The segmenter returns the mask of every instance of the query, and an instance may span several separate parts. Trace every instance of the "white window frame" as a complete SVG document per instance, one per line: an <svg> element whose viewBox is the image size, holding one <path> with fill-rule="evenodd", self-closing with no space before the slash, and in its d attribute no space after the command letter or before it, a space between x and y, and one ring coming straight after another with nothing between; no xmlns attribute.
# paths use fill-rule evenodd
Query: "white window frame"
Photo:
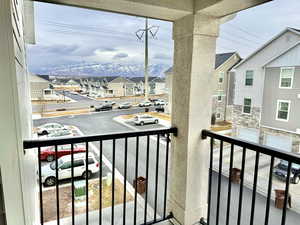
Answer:
<svg viewBox="0 0 300 225"><path fill-rule="evenodd" d="M247 87L253 87L254 81L254 70L246 70L245 74L244 85ZM247 85L246 83L247 79L247 72L252 72L252 84L251 85Z"/></svg>
<svg viewBox="0 0 300 225"><path fill-rule="evenodd" d="M252 103L253 105L252 98L250 97L244 97L243 99L242 114L251 115L252 111ZM245 112L244 113L244 108L245 104L244 106L245 100L246 99L250 99L251 100L250 111L249 113Z"/></svg>
<svg viewBox="0 0 300 225"><path fill-rule="evenodd" d="M219 72L218 81L219 84L223 84L224 82L225 72ZM220 78L222 78L222 82L220 82Z"/></svg>
<svg viewBox="0 0 300 225"><path fill-rule="evenodd" d="M279 87L281 89L292 89L293 85L294 75L295 71L295 67L282 67L280 68L280 72ZM290 87L283 87L281 86L282 74L282 70L283 70L286 69L292 69L291 85Z"/></svg>
<svg viewBox="0 0 300 225"><path fill-rule="evenodd" d="M291 102L290 100L277 100L276 116L276 120L278 121L282 121L287 122L289 121L290 112ZM290 104L288 106L288 112L287 119L284 119L278 118L279 107L280 103L286 103Z"/></svg>

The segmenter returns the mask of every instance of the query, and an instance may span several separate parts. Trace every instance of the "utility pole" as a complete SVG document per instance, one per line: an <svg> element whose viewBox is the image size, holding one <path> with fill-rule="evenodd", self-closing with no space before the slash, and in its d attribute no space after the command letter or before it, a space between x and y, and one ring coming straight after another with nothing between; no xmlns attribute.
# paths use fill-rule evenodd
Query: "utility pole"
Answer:
<svg viewBox="0 0 300 225"><path fill-rule="evenodd" d="M145 32L146 30L145 35L145 65L144 72L145 82L144 80L145 85L144 90L145 88L145 100L147 101L149 98L149 84L148 86L149 81L148 66L148 18L146 18L145 21Z"/></svg>
<svg viewBox="0 0 300 225"><path fill-rule="evenodd" d="M146 18L145 21L145 27L144 29L140 29L136 31L136 35L139 40L142 40L145 33L145 60L144 75L144 79L145 79L144 83L145 87L144 86L145 94L145 100L147 101L149 97L149 79L148 60L148 32L150 32L152 38L154 39L159 29L159 26L153 26L149 27L148 24L148 18Z"/></svg>

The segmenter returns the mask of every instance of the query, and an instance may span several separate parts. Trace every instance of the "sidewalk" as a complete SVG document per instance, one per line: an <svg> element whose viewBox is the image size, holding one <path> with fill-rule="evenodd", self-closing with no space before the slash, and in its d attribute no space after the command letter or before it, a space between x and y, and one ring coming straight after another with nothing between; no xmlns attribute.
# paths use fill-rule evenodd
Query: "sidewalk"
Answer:
<svg viewBox="0 0 300 225"><path fill-rule="evenodd" d="M257 185L257 192L264 196L268 195L267 194L268 183L269 175L270 161L270 157L266 155L261 154L259 160L259 165ZM253 185L254 176L255 158L256 152L251 150L247 150L246 153L245 176L245 184L248 188L252 189ZM300 214L300 184L290 184L290 193L292 197L292 206L291 210L295 211ZM227 177L229 177L230 147L223 147L223 159L222 174ZM241 168L242 154L242 148L235 146L234 156L233 167L237 168ZM285 189L285 182L282 181L273 176L272 185L272 199L275 200L275 196L274 189ZM219 167L219 159L220 153L219 148L215 148L213 156L214 158L213 163L213 167L214 171L218 171ZM275 159L275 164L279 163L279 159Z"/></svg>

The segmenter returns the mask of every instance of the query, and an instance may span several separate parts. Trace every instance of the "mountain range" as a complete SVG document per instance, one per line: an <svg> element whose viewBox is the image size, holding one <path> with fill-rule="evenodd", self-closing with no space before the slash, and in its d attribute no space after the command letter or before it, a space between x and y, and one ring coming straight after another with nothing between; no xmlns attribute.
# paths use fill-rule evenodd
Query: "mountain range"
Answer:
<svg viewBox="0 0 300 225"><path fill-rule="evenodd" d="M101 63L103 64L95 63L82 63L80 64L76 64L64 66L57 67L53 68L54 67L46 67L42 68L37 71L32 71L33 73L38 74L52 75L63 76L114 76L133 77L144 76L144 64L130 64L108 63ZM164 76L164 72L170 67L170 65L162 64L153 64L149 66L149 76L155 76L160 77Z"/></svg>

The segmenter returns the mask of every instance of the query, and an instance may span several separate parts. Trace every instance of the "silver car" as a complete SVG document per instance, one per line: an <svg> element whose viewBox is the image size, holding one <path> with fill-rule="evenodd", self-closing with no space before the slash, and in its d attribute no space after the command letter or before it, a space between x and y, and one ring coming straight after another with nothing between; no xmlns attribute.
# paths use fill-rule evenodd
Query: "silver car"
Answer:
<svg viewBox="0 0 300 225"><path fill-rule="evenodd" d="M135 117L134 120L135 125L140 125L142 126L146 124L158 124L159 122L160 121L156 118L149 115L139 115Z"/></svg>

